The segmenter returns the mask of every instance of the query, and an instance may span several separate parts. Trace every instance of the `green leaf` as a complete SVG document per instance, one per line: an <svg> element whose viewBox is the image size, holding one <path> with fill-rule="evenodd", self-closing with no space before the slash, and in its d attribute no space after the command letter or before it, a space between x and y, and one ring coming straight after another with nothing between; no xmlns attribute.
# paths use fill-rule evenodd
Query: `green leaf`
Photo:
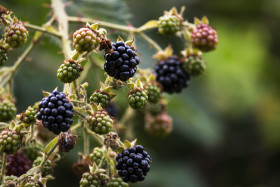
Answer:
<svg viewBox="0 0 280 187"><path fill-rule="evenodd" d="M132 146L130 142L126 140L124 142L124 148L127 149L131 147Z"/></svg>
<svg viewBox="0 0 280 187"><path fill-rule="evenodd" d="M44 150L45 153L48 153L51 149L51 148L55 146L58 140L59 136L56 136L46 147Z"/></svg>

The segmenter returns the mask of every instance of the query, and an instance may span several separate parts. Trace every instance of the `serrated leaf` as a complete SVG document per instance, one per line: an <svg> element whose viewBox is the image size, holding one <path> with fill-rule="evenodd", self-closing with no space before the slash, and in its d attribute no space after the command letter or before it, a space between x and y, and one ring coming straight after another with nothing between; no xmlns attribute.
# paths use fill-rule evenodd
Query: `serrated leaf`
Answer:
<svg viewBox="0 0 280 187"><path fill-rule="evenodd" d="M47 153L48 153L53 146L55 146L58 140L59 136L57 136L45 147L44 152Z"/></svg>

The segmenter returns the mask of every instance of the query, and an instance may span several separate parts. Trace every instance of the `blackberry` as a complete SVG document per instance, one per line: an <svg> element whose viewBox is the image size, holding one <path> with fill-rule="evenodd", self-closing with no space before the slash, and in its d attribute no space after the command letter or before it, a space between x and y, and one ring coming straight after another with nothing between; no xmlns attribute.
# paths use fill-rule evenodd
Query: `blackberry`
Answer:
<svg viewBox="0 0 280 187"><path fill-rule="evenodd" d="M150 164L151 160L150 156L144 149L141 145L136 145L136 147L131 147L128 149L123 150L122 153L117 155L116 159L117 161L116 168L118 171L118 175L122 178L124 182L130 182L134 183L138 181L143 181L145 178L150 169Z"/></svg>
<svg viewBox="0 0 280 187"><path fill-rule="evenodd" d="M26 147L23 149L22 150L25 156L26 154L27 158L31 160L32 161L34 161L37 157L41 155L41 151L42 152L44 148L42 144L36 143L35 146L30 147Z"/></svg>
<svg viewBox="0 0 280 187"><path fill-rule="evenodd" d="M113 177L109 183L108 182L107 187L128 187L129 186L128 183L125 182L121 179L123 178L117 177Z"/></svg>
<svg viewBox="0 0 280 187"><path fill-rule="evenodd" d="M111 132L107 134L104 140L104 145L107 147L109 147L113 150L118 150L119 147L118 136L115 132Z"/></svg>
<svg viewBox="0 0 280 187"><path fill-rule="evenodd" d="M158 21L158 30L160 34L171 35L173 35L180 30L180 21L179 17L175 15L171 15L167 14L168 15L161 16Z"/></svg>
<svg viewBox="0 0 280 187"><path fill-rule="evenodd" d="M13 102L12 104L12 102L8 100L3 100L5 101L0 102L0 121L3 122L7 122L13 119L16 115L16 108L14 104Z"/></svg>
<svg viewBox="0 0 280 187"><path fill-rule="evenodd" d="M106 61L104 65L104 69L109 76L113 77L122 81L127 81L127 80L135 75L137 69L137 65L140 63L140 59L138 58L134 48L128 45L126 45L123 41L119 41L116 43L112 43L112 48L113 52L111 53L106 53L104 57Z"/></svg>
<svg viewBox="0 0 280 187"><path fill-rule="evenodd" d="M150 114L154 116L159 115L161 113L165 110L165 106L161 103L149 103L147 106L147 110L149 113Z"/></svg>
<svg viewBox="0 0 280 187"><path fill-rule="evenodd" d="M25 173L30 169L32 165L32 161L27 158L22 152L23 151L19 151L15 154L8 154L7 157L6 174L7 175L13 175L18 177Z"/></svg>
<svg viewBox="0 0 280 187"><path fill-rule="evenodd" d="M106 185L108 181L108 177L106 175L102 174L98 174L84 173L82 176L82 177L80 181L80 187L101 187L106 186Z"/></svg>
<svg viewBox="0 0 280 187"><path fill-rule="evenodd" d="M43 185L40 181L34 180L30 180L23 186L26 187L43 187Z"/></svg>
<svg viewBox="0 0 280 187"><path fill-rule="evenodd" d="M73 134L67 133L67 132L65 133L61 133L59 137L58 143L59 147L59 150L63 152L68 152L72 149L73 149L77 141L77 136Z"/></svg>
<svg viewBox="0 0 280 187"><path fill-rule="evenodd" d="M22 122L26 124L26 127L36 122L36 118L37 110L33 108L30 105L25 112L21 114L20 119Z"/></svg>
<svg viewBox="0 0 280 187"><path fill-rule="evenodd" d="M0 153L15 154L20 148L22 144L22 137L20 133L16 131L7 129L5 129L1 131L0 136Z"/></svg>
<svg viewBox="0 0 280 187"><path fill-rule="evenodd" d="M98 32L94 30L88 26L84 26L86 27L81 28L74 33L73 36L73 46L76 50L80 54L84 52L90 52L96 49L100 43L101 41L101 39Z"/></svg>
<svg viewBox="0 0 280 187"><path fill-rule="evenodd" d="M53 173L53 165L52 161L48 159L44 164L42 168L41 169L42 176L44 177L48 175ZM36 158L33 162L32 168L33 167L35 167L40 165L43 160L44 159L40 156Z"/></svg>
<svg viewBox="0 0 280 187"><path fill-rule="evenodd" d="M28 32L26 28L23 24L23 23L19 21L17 22L13 22L7 25L6 26L4 30L4 34L5 42L9 44L12 48L17 48L22 46L27 40Z"/></svg>
<svg viewBox="0 0 280 187"><path fill-rule="evenodd" d="M145 86L145 90L147 90L148 96L148 100L153 103L156 103L160 100L161 96L161 87L158 83L154 82L156 83L151 83Z"/></svg>
<svg viewBox="0 0 280 187"><path fill-rule="evenodd" d="M106 109L107 112L110 116L115 117L118 115L118 108L115 104L114 102L110 102Z"/></svg>
<svg viewBox="0 0 280 187"><path fill-rule="evenodd" d="M81 72L83 68L80 65L80 64L70 59L66 59L61 65L57 71L57 78L61 81L65 83L70 83L77 79L80 75L80 71Z"/></svg>
<svg viewBox="0 0 280 187"><path fill-rule="evenodd" d="M108 105L110 103L110 99L111 99L109 94L105 92L98 90L97 90L90 96L89 101L96 104L97 105L99 105L100 104L102 108L104 108L105 109Z"/></svg>
<svg viewBox="0 0 280 187"><path fill-rule="evenodd" d="M189 79L190 79L189 75L183 71L181 62L179 61L178 57L174 56L173 56L171 57L170 57L166 60L162 60L157 63L155 69L156 77L156 81L160 83L163 87L163 91L169 93L177 92L181 92L183 88L187 87L189 83Z"/></svg>
<svg viewBox="0 0 280 187"><path fill-rule="evenodd" d="M202 74L205 71L206 67L205 63L201 57L197 55L188 55L184 60L182 64L182 67L186 73L187 72L190 76L198 76Z"/></svg>
<svg viewBox="0 0 280 187"><path fill-rule="evenodd" d="M97 110L93 115L88 118L88 122L90 127L92 131L98 134L107 134L111 129L113 127L114 121L105 110Z"/></svg>
<svg viewBox="0 0 280 187"><path fill-rule="evenodd" d="M39 111L37 114L37 118L38 120L42 120L43 125L51 131L56 134L59 134L62 130L62 132L66 132L70 127L73 121L72 119L73 117L73 111L74 111L72 103L67 100L65 94L56 90L54 91L47 97L43 98L41 102L39 104Z"/></svg>
<svg viewBox="0 0 280 187"><path fill-rule="evenodd" d="M207 52L215 49L218 42L218 39L216 30L207 24L198 24L192 32L191 37L191 39L193 47L198 49L204 52Z"/></svg>
<svg viewBox="0 0 280 187"><path fill-rule="evenodd" d="M108 165L108 161L104 156L103 150L101 148L95 147L93 150L93 151L89 156L92 162L95 162L97 166L99 166L102 160L101 168L106 169Z"/></svg>
<svg viewBox="0 0 280 187"><path fill-rule="evenodd" d="M7 51L4 47L0 46L0 66L2 66L6 63L8 59L8 55Z"/></svg>
<svg viewBox="0 0 280 187"><path fill-rule="evenodd" d="M131 108L136 109L140 109L144 107L148 99L148 96L146 91L144 90L139 89L135 89L131 91L128 96L128 101Z"/></svg>

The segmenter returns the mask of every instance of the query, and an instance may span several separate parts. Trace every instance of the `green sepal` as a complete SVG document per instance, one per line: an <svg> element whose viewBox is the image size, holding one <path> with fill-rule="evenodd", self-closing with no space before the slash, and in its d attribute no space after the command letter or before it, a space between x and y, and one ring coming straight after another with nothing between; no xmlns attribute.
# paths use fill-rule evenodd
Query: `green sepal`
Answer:
<svg viewBox="0 0 280 187"><path fill-rule="evenodd" d="M119 35L117 41L117 42L121 41L124 42L124 41Z"/></svg>
<svg viewBox="0 0 280 187"><path fill-rule="evenodd" d="M127 45L132 46L133 41L134 43L134 38L133 40L129 40L124 43Z"/></svg>
<svg viewBox="0 0 280 187"><path fill-rule="evenodd" d="M130 143L128 140L125 140L124 143L124 148L127 149L131 147L132 147L131 141Z"/></svg>
<svg viewBox="0 0 280 187"><path fill-rule="evenodd" d="M209 21L207 17L205 16L203 16L201 20L202 23L205 24L209 24Z"/></svg>
<svg viewBox="0 0 280 187"><path fill-rule="evenodd" d="M9 129L11 129L11 130L15 128L16 126L16 125L15 121L11 121L10 126L9 124Z"/></svg>
<svg viewBox="0 0 280 187"><path fill-rule="evenodd" d="M119 147L117 152L119 153L123 153L121 152L125 149L123 148L125 147L121 146Z"/></svg>
<svg viewBox="0 0 280 187"><path fill-rule="evenodd" d="M130 90L134 90L135 88L135 84L132 82L127 83L128 87L129 85Z"/></svg>
<svg viewBox="0 0 280 187"><path fill-rule="evenodd" d="M97 30L99 24L97 23L95 23L89 26L92 30Z"/></svg>
<svg viewBox="0 0 280 187"><path fill-rule="evenodd" d="M136 146L137 139L135 139L135 140L131 142L131 146L134 147Z"/></svg>
<svg viewBox="0 0 280 187"><path fill-rule="evenodd" d="M42 92L45 97L48 97L51 93L43 90Z"/></svg>
<svg viewBox="0 0 280 187"><path fill-rule="evenodd" d="M137 79L135 83L137 88L143 89L143 83L139 80L141 79Z"/></svg>
<svg viewBox="0 0 280 187"><path fill-rule="evenodd" d="M47 153L48 153L53 146L55 146L58 140L59 136L57 136L45 147L44 152Z"/></svg>
<svg viewBox="0 0 280 187"><path fill-rule="evenodd" d="M200 24L200 20L196 17L194 17L194 23L195 25L199 25Z"/></svg>

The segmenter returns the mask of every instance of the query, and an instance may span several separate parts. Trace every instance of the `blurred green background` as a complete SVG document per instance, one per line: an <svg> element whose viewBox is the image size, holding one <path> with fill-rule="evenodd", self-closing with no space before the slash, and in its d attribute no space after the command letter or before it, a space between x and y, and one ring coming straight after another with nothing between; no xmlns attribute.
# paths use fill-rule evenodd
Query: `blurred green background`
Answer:
<svg viewBox="0 0 280 187"><path fill-rule="evenodd" d="M182 5L186 6L185 18L192 22L194 16L199 17L206 15L209 19L211 24L217 29L219 37L219 43L216 51L204 55L207 65L207 70L204 76L192 79L189 88L180 94L167 96L170 101L167 112L174 118L174 132L164 139L157 139L146 134L143 128L143 114L138 113L135 128L135 134L138 139L138 143L144 145L153 158L152 168L145 182L131 186L176 187L199 187L264 186L275 187L280 186L280 79L280 0L236 0L232 1L216 0L129 0L125 1L109 0L74 0L66 9L69 14L75 16L84 16L124 24L129 22L138 27L151 19L157 19L164 11L176 6L179 10ZM15 87L16 103L19 113L42 98L41 90L52 91L57 85L61 90L63 85L56 79L56 70L63 60L60 48L60 43L56 39L46 36L30 55L27 62L22 65L15 79ZM46 21L49 15L48 1L26 0L0 0L2 5L14 11L18 18L24 21L39 25ZM56 180L48 182L48 186L78 186L79 179L75 177L71 170L72 163L77 160L77 151L82 151L81 146L76 146L69 154L65 154L56 168L55 173ZM155 51L140 39L136 38L137 47L142 60L141 67L153 67L156 61L151 58ZM154 30L146 33L164 47L172 43L177 54L184 48L184 44L180 38L161 36ZM90 84L89 94L97 87L96 73L103 75L102 70L92 69L87 80ZM12 64L25 49L19 49L10 52L8 65ZM121 114L126 104L124 99L117 101ZM73 24L71 28L72 33L82 25ZM79 140L78 145L83 142Z"/></svg>

